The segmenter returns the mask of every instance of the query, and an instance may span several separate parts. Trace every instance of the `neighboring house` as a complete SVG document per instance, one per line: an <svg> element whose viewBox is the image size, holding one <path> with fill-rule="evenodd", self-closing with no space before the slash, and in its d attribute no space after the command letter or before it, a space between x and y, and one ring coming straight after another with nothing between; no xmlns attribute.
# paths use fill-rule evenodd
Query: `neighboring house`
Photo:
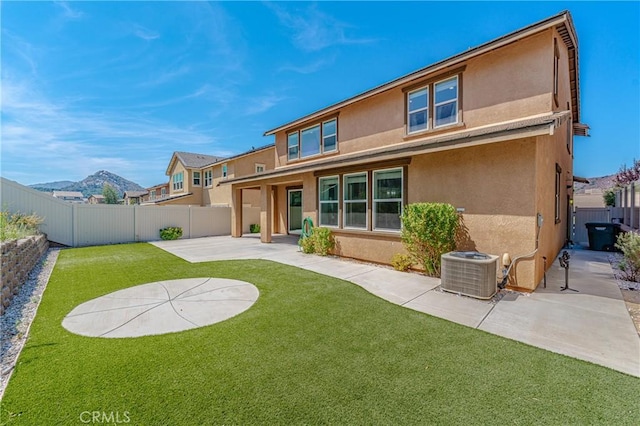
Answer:
<svg viewBox="0 0 640 426"><path fill-rule="evenodd" d="M265 132L275 137L275 169L248 176L230 176L220 185L232 188L232 236L242 236L242 205L246 190L261 189L261 241L270 243L273 233L299 234L304 217L310 217L316 226L330 227L336 240L336 255L388 264L394 254L404 251L400 236L403 206L418 202L447 202L462 211L467 240L461 248L494 254L509 253L512 258L538 251L517 263L509 284L515 287L533 291L543 277L543 255L549 267L568 238L573 181L573 135L587 136L588 127L580 122L577 37L569 12L564 12L401 77L350 98ZM538 231L538 214L542 215L543 223Z"/></svg>
<svg viewBox="0 0 640 426"><path fill-rule="evenodd" d="M143 197L143 203L147 204L151 204L166 199L169 195L170 191L168 182L162 183L145 189L148 194Z"/></svg>
<svg viewBox="0 0 640 426"><path fill-rule="evenodd" d="M202 206L221 205L231 206L231 187L220 183L237 177L261 174L274 169L275 163L275 148L273 144L253 149L231 157L224 158L201 154L181 152L174 152L166 172L170 178L169 198L155 202L163 205L178 204L185 204ZM244 204L259 206L259 189L255 188L254 190L248 189L244 195Z"/></svg>
<svg viewBox="0 0 640 426"><path fill-rule="evenodd" d="M144 191L125 191L124 194L124 199L123 204L126 205L130 205L141 204L143 199L148 193L145 189Z"/></svg>
<svg viewBox="0 0 640 426"><path fill-rule="evenodd" d="M55 198L62 200L67 201L74 203L84 203L86 202L81 192L71 191L56 191L54 190L52 194Z"/></svg>
<svg viewBox="0 0 640 426"><path fill-rule="evenodd" d="M103 204L105 203L105 199L104 195L98 194L92 194L88 199L88 203L91 204Z"/></svg>

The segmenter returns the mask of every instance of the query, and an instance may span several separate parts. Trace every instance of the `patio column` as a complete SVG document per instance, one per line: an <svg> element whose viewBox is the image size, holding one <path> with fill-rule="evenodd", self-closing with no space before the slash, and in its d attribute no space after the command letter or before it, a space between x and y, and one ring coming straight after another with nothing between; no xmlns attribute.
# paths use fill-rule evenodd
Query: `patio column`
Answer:
<svg viewBox="0 0 640 426"><path fill-rule="evenodd" d="M242 193L242 189L232 188L231 217L231 236L236 238L242 236L242 220L243 212Z"/></svg>
<svg viewBox="0 0 640 426"><path fill-rule="evenodd" d="M272 194L272 185L262 184L260 188L261 194L261 201L260 224L261 242L266 243L270 243L272 240L272 214L273 209Z"/></svg>

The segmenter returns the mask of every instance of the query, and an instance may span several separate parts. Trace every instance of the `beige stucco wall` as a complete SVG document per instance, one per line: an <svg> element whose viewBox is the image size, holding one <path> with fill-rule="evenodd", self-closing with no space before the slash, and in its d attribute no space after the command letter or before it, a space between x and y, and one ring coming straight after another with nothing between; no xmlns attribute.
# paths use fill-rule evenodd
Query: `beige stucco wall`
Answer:
<svg viewBox="0 0 640 426"><path fill-rule="evenodd" d="M553 36L556 31L550 29L469 60L464 64L457 64L451 68L467 67L462 73L460 89L462 113L461 118L466 129L512 120L553 111ZM323 121L320 119L276 133L276 168L294 163L304 163L334 155L341 155L382 146L403 143L410 139L462 130L459 125L407 137L405 129L405 94L402 87L398 87L342 108L338 113L338 136L339 152L287 163L287 133ZM568 62L564 45L559 38L559 47L563 53L561 74L568 74ZM419 82L413 81L404 87L419 86ZM422 79L430 82L438 74ZM566 102L560 106L566 110Z"/></svg>

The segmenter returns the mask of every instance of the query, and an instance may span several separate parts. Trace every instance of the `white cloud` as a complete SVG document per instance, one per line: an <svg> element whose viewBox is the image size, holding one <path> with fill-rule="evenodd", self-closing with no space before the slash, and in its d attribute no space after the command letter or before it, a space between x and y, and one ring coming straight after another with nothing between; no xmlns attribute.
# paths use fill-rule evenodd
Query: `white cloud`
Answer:
<svg viewBox="0 0 640 426"><path fill-rule="evenodd" d="M78 180L103 168L126 177L134 173L138 176L156 176L152 182L138 182L144 185L152 185L163 174L172 152L176 150L197 151L213 154L224 154L220 148L216 151L218 144L211 129L204 131L197 128L183 128L128 111L100 112L90 112L78 107L71 101L65 100L58 102L51 101L25 81L19 82L5 79L2 88L2 175L26 184L56 180Z"/></svg>
<svg viewBox="0 0 640 426"><path fill-rule="evenodd" d="M72 19L79 19L83 17L84 13L80 11L74 9L67 3L69 2L55 2L56 5L60 6L63 10L63 15L65 18Z"/></svg>
<svg viewBox="0 0 640 426"><path fill-rule="evenodd" d="M290 29L293 33L292 40L293 44L300 49L306 51L318 51L330 46L350 44L365 44L375 42L375 39L354 37L347 35L347 30L353 27L349 24L339 21L333 17L318 10L315 4L307 7L303 10L298 9L294 12L289 11L280 5L272 3L265 4L275 13L279 20L280 24Z"/></svg>
<svg viewBox="0 0 640 426"><path fill-rule="evenodd" d="M277 95L266 95L261 97L252 97L247 103L251 104L246 108L245 113L247 115L253 115L260 114L270 109L275 106L283 100L287 98Z"/></svg>
<svg viewBox="0 0 640 426"><path fill-rule="evenodd" d="M135 24L133 30L133 34L138 37L144 40L149 41L156 39L160 37L160 34L154 31L144 27L138 24Z"/></svg>

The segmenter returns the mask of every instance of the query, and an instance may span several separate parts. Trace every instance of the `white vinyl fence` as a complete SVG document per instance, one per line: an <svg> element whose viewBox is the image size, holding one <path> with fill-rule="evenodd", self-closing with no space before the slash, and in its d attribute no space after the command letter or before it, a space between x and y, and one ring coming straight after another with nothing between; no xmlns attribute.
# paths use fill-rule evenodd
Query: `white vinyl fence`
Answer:
<svg viewBox="0 0 640 426"><path fill-rule="evenodd" d="M224 206L205 207L193 206L138 206L74 204L56 199L49 194L34 190L4 178L0 178L0 202L3 210L28 214L34 213L43 218L44 222L40 227L41 231L47 234L48 240L61 244L74 247L143 241L159 240L159 230L168 226L177 226L183 229L183 238L193 238L209 236L230 235L231 227L231 208ZM244 206L243 211L243 232L248 233L250 224L259 222L259 208Z"/></svg>

